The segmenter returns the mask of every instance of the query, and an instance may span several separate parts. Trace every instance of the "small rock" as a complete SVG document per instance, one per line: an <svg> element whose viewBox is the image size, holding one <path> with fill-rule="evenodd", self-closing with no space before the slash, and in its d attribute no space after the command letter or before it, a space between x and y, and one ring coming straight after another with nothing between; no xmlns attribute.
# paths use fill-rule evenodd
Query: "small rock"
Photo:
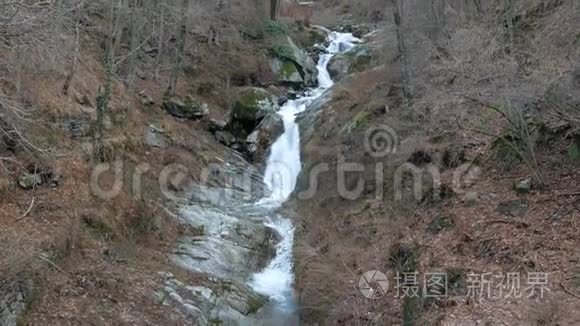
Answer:
<svg viewBox="0 0 580 326"><path fill-rule="evenodd" d="M145 144L149 146L161 148L167 148L168 146L168 140L163 131L163 130L152 125L151 125L146 129L145 134Z"/></svg>
<svg viewBox="0 0 580 326"><path fill-rule="evenodd" d="M34 174L26 173L19 177L19 178L17 182L20 188L24 189L25 190L29 190L33 189L42 184L42 179L40 175L38 174Z"/></svg>
<svg viewBox="0 0 580 326"><path fill-rule="evenodd" d="M143 47L143 51L148 54L152 56L156 56L158 52L158 49L159 48L146 45L146 46Z"/></svg>
<svg viewBox="0 0 580 326"><path fill-rule="evenodd" d="M174 116L179 118L192 119L197 119L205 116L209 114L209 109L207 104L203 103L192 96L188 94L184 100L176 96L172 96L164 99L163 108L170 114Z"/></svg>
<svg viewBox="0 0 580 326"><path fill-rule="evenodd" d="M153 98L144 92L140 92L139 94L141 98L141 103L146 106L151 106L155 105L155 102Z"/></svg>
<svg viewBox="0 0 580 326"><path fill-rule="evenodd" d="M362 38L363 37L372 31L372 28L369 26L365 24L357 24L359 25L354 25L351 27L353 36L358 38Z"/></svg>
<svg viewBox="0 0 580 326"><path fill-rule="evenodd" d="M226 128L227 124L227 122L223 120L220 120L211 118L210 120L209 118L209 131L214 132L218 131L222 131Z"/></svg>
<svg viewBox="0 0 580 326"><path fill-rule="evenodd" d="M525 200L520 199L516 200L508 201L499 203L496 210L500 213L507 216L514 217L523 217L528 209L528 202Z"/></svg>
<svg viewBox="0 0 580 326"><path fill-rule="evenodd" d="M463 200L463 202L468 206L472 206L476 204L478 199L478 194L475 192L468 192L464 195Z"/></svg>
<svg viewBox="0 0 580 326"><path fill-rule="evenodd" d="M280 96L278 99L278 105L281 106L282 106L289 100L288 97L284 96Z"/></svg>
<svg viewBox="0 0 580 326"><path fill-rule="evenodd" d="M514 184L513 189L519 194L526 194L530 192L532 183L532 179L531 178L527 178L517 182Z"/></svg>
<svg viewBox="0 0 580 326"><path fill-rule="evenodd" d="M216 140L228 147L233 145L236 141L236 138L230 133L226 131L219 131L215 133Z"/></svg>
<svg viewBox="0 0 580 326"><path fill-rule="evenodd" d="M91 101L87 95L85 94L81 94L80 92L76 91L73 96L75 101L79 104L90 107L93 106Z"/></svg>
<svg viewBox="0 0 580 326"><path fill-rule="evenodd" d="M142 70L138 69L135 74L136 74L137 77L143 80L147 79L145 74Z"/></svg>
<svg viewBox="0 0 580 326"><path fill-rule="evenodd" d="M289 90L287 96L288 99L293 100L297 99L298 97L298 93L294 90Z"/></svg>
<svg viewBox="0 0 580 326"><path fill-rule="evenodd" d="M103 127L107 130L112 130L114 126L113 120L111 119L110 115L105 115L103 121Z"/></svg>

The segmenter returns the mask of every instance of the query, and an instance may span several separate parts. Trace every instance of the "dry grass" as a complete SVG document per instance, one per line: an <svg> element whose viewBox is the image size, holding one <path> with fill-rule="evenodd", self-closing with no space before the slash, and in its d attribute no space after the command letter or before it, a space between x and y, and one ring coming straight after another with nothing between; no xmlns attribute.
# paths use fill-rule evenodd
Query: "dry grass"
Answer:
<svg viewBox="0 0 580 326"><path fill-rule="evenodd" d="M533 110L538 99L544 97L557 80L573 71L574 58L578 58L573 19L577 16L571 1L549 2L543 10L538 11L539 1L517 1L519 20L514 44L506 44L506 35L502 23L504 10L500 1L486 2L483 15L459 6L463 1L450 1L441 24L434 26L426 2L405 0L412 89L414 97L409 110L400 109L397 60L376 72L385 79L374 79L372 73L357 74L338 84L333 98L322 110L313 138L304 140L305 172L315 162L333 163L339 160L364 163L368 167L374 163L363 151L364 132L369 126L387 124L395 129L402 143L397 154L382 160L387 166L398 166L420 150L429 156L440 169L443 185L451 186L455 167L447 166L441 158L455 147L463 149L465 155L460 162L478 162L483 174L466 190L478 194L470 199L467 193L450 193L440 201L415 203L403 202L400 209L388 194L381 203L374 200L372 191L356 201L349 202L338 195L334 173L322 176L317 196L309 201L295 201L299 217L296 244L297 266L297 286L306 309L303 314L307 321L323 323L345 322L349 324L399 324L406 316L413 317L415 324L469 324L478 320L491 323L574 324L578 319L577 314L562 315L554 306L570 307L579 301L558 286L577 259L577 238L575 198L564 200L556 194L558 189L573 191L578 188L576 168L566 153L571 137L550 135L553 142L547 147L535 143L534 129L538 120L546 122L549 115ZM405 302L393 299L392 293L379 303L362 298L356 289L358 278L365 270L378 269L391 275L396 269L389 259L389 253L398 243L417 250L417 270L421 273L435 269L479 272L544 271L551 273L550 288L553 294L541 304L526 300L486 300L474 303L458 297L432 302ZM534 189L527 197L528 210L524 221L507 221L496 209L502 202L517 199L512 187L514 182L534 174L523 162L515 161L508 169L492 158L490 149L497 137L510 130L518 135L528 160L536 161L548 186L543 190ZM482 102L506 109L501 103L510 103L512 112L507 120L500 112L486 109ZM434 217L450 217L454 222L433 233ZM374 183L373 175L365 173L358 175L366 182ZM385 190L392 187L390 176L385 174ZM477 128L487 131L488 135L472 131ZM387 22L385 28L389 32L393 28ZM557 55L553 50L559 46L561 50ZM559 216L557 221L548 216ZM552 107L564 104L552 103Z"/></svg>

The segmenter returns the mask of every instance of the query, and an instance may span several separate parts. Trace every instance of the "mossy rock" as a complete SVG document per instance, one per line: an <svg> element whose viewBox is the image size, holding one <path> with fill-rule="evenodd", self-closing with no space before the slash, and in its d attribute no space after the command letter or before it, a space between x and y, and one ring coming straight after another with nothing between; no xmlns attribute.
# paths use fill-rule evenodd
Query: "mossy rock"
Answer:
<svg viewBox="0 0 580 326"><path fill-rule="evenodd" d="M293 63L303 79L306 86L312 86L316 85L318 73L318 70L315 63L304 50L297 46L290 37L280 37L273 41L273 44L270 49L270 54L275 58L285 61L289 61Z"/></svg>
<svg viewBox="0 0 580 326"><path fill-rule="evenodd" d="M250 88L246 88L238 92L238 97L235 104L233 113L236 118L246 120L255 120L258 118L265 116L266 113L276 111L277 107L277 102L274 95L270 94L267 90L259 88L252 87Z"/></svg>
<svg viewBox="0 0 580 326"><path fill-rule="evenodd" d="M209 110L207 105L194 97L189 95L183 99L177 96L165 96L163 103L163 108L170 114L174 116L179 118L190 119L196 119L200 118L209 114Z"/></svg>
<svg viewBox="0 0 580 326"><path fill-rule="evenodd" d="M334 56L329 63L328 68L331 77L336 80L339 80L345 77L346 75L367 70L371 65L373 61L373 55L370 49L365 45L357 45L347 52Z"/></svg>
<svg viewBox="0 0 580 326"><path fill-rule="evenodd" d="M19 177L19 178L17 182L20 187L21 188L25 190L30 190L42 184L42 180L39 174L32 174L26 173Z"/></svg>
<svg viewBox="0 0 580 326"><path fill-rule="evenodd" d="M275 112L279 109L277 98L266 90L261 88L251 87L241 89L237 93L235 102L231 114L231 119L230 123L236 121L253 124L254 128L268 113Z"/></svg>
<svg viewBox="0 0 580 326"><path fill-rule="evenodd" d="M283 84L289 84L293 86L299 86L303 84L304 80L301 75L299 71L293 62L286 60L282 60L277 58L273 58L271 63L272 69L275 73L277 82Z"/></svg>

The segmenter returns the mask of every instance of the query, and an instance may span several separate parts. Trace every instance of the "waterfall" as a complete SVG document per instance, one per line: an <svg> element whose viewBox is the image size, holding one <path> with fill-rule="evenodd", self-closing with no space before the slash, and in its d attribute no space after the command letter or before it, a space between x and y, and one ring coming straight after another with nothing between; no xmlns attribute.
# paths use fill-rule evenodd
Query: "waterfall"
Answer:
<svg viewBox="0 0 580 326"><path fill-rule="evenodd" d="M288 198L295 188L297 178L301 170L300 143L299 127L295 120L297 114L304 111L309 105L333 85L327 67L333 55L339 52L348 50L353 47L355 43L361 41L348 33L339 33L333 32L328 35L329 44L326 49L327 53L321 55L317 66L319 73L318 77L319 87L307 91L304 96L287 102L278 113L283 119L285 130L283 134L272 144L264 175L264 181L271 191L270 197L262 199L258 204L273 208L277 208ZM288 219L279 216L267 218L266 225L276 230L282 238L277 247L276 256L262 272L254 274L250 284L255 291L267 296L276 304L278 309L291 313L293 309L292 289L293 275L293 266L292 255L294 228Z"/></svg>

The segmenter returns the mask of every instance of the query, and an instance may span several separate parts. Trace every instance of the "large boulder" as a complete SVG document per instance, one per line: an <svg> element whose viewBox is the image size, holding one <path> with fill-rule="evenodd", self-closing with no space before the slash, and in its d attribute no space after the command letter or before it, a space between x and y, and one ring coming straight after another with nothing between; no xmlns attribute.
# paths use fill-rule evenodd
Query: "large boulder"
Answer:
<svg viewBox="0 0 580 326"><path fill-rule="evenodd" d="M260 123L256 129L246 138L246 145L247 151L253 161L260 162L264 160L267 152L271 146L283 133L285 129L283 120L280 115L272 113L267 115Z"/></svg>
<svg viewBox="0 0 580 326"><path fill-rule="evenodd" d="M281 60L289 61L293 63L303 79L306 86L315 86L317 82L318 70L316 64L308 54L294 43L290 37L280 38L272 47L271 50L272 55Z"/></svg>
<svg viewBox="0 0 580 326"><path fill-rule="evenodd" d="M294 63L288 60L282 60L277 58L273 58L271 64L272 70L276 76L276 80L278 84L287 85L297 88L304 84L304 80L302 76L296 67Z"/></svg>
<svg viewBox="0 0 580 326"><path fill-rule="evenodd" d="M273 229L257 221L251 220L243 209L242 200L238 201L233 193L221 193L222 197L217 199L226 206L226 202L239 206L226 209L211 207L210 203L199 204L194 203L187 207L182 213L185 222L190 224L197 229L203 229L202 234L193 236L185 236L179 239L173 253L174 260L180 265L195 272L208 274L225 279L247 279L252 274L265 268L276 252L276 245L280 240L278 233ZM211 192L213 188L204 189L200 187L196 192Z"/></svg>
<svg viewBox="0 0 580 326"><path fill-rule="evenodd" d="M266 90L261 88L251 87L245 87L236 92L234 104L230 114L230 120L228 124L228 128L235 136L244 136L252 132L254 129L267 114L276 112L279 108L278 99Z"/></svg>
<svg viewBox="0 0 580 326"><path fill-rule="evenodd" d="M328 70L331 77L336 81L340 80L349 74L364 71L369 67L373 59L373 55L368 47L364 45L358 45L345 52L334 56L330 61L328 65Z"/></svg>
<svg viewBox="0 0 580 326"><path fill-rule="evenodd" d="M211 316L212 325L215 320L219 320L220 324L229 325L258 325L258 318L256 314L261 308L268 304L268 298L254 291L242 282L218 279L211 277L203 281L197 281L195 286L178 280L173 274L161 271L160 275L164 278L163 287L155 292L156 302L171 307L179 314L191 321L193 325L210 325L206 317Z"/></svg>
<svg viewBox="0 0 580 326"><path fill-rule="evenodd" d="M190 95L188 95L183 99L177 96L168 96L164 98L163 106L166 111L170 114L174 116L179 118L190 119L197 119L208 115L209 113L208 105L204 103Z"/></svg>
<svg viewBox="0 0 580 326"><path fill-rule="evenodd" d="M23 281L15 280L9 280L5 279L0 281L0 325L7 326L14 326L19 325L19 318L25 311L31 294L30 285Z"/></svg>
<svg viewBox="0 0 580 326"><path fill-rule="evenodd" d="M352 35L358 38L363 38L363 37L371 32L372 32L373 28L370 26L366 24L356 24L358 25L353 25L351 28Z"/></svg>

